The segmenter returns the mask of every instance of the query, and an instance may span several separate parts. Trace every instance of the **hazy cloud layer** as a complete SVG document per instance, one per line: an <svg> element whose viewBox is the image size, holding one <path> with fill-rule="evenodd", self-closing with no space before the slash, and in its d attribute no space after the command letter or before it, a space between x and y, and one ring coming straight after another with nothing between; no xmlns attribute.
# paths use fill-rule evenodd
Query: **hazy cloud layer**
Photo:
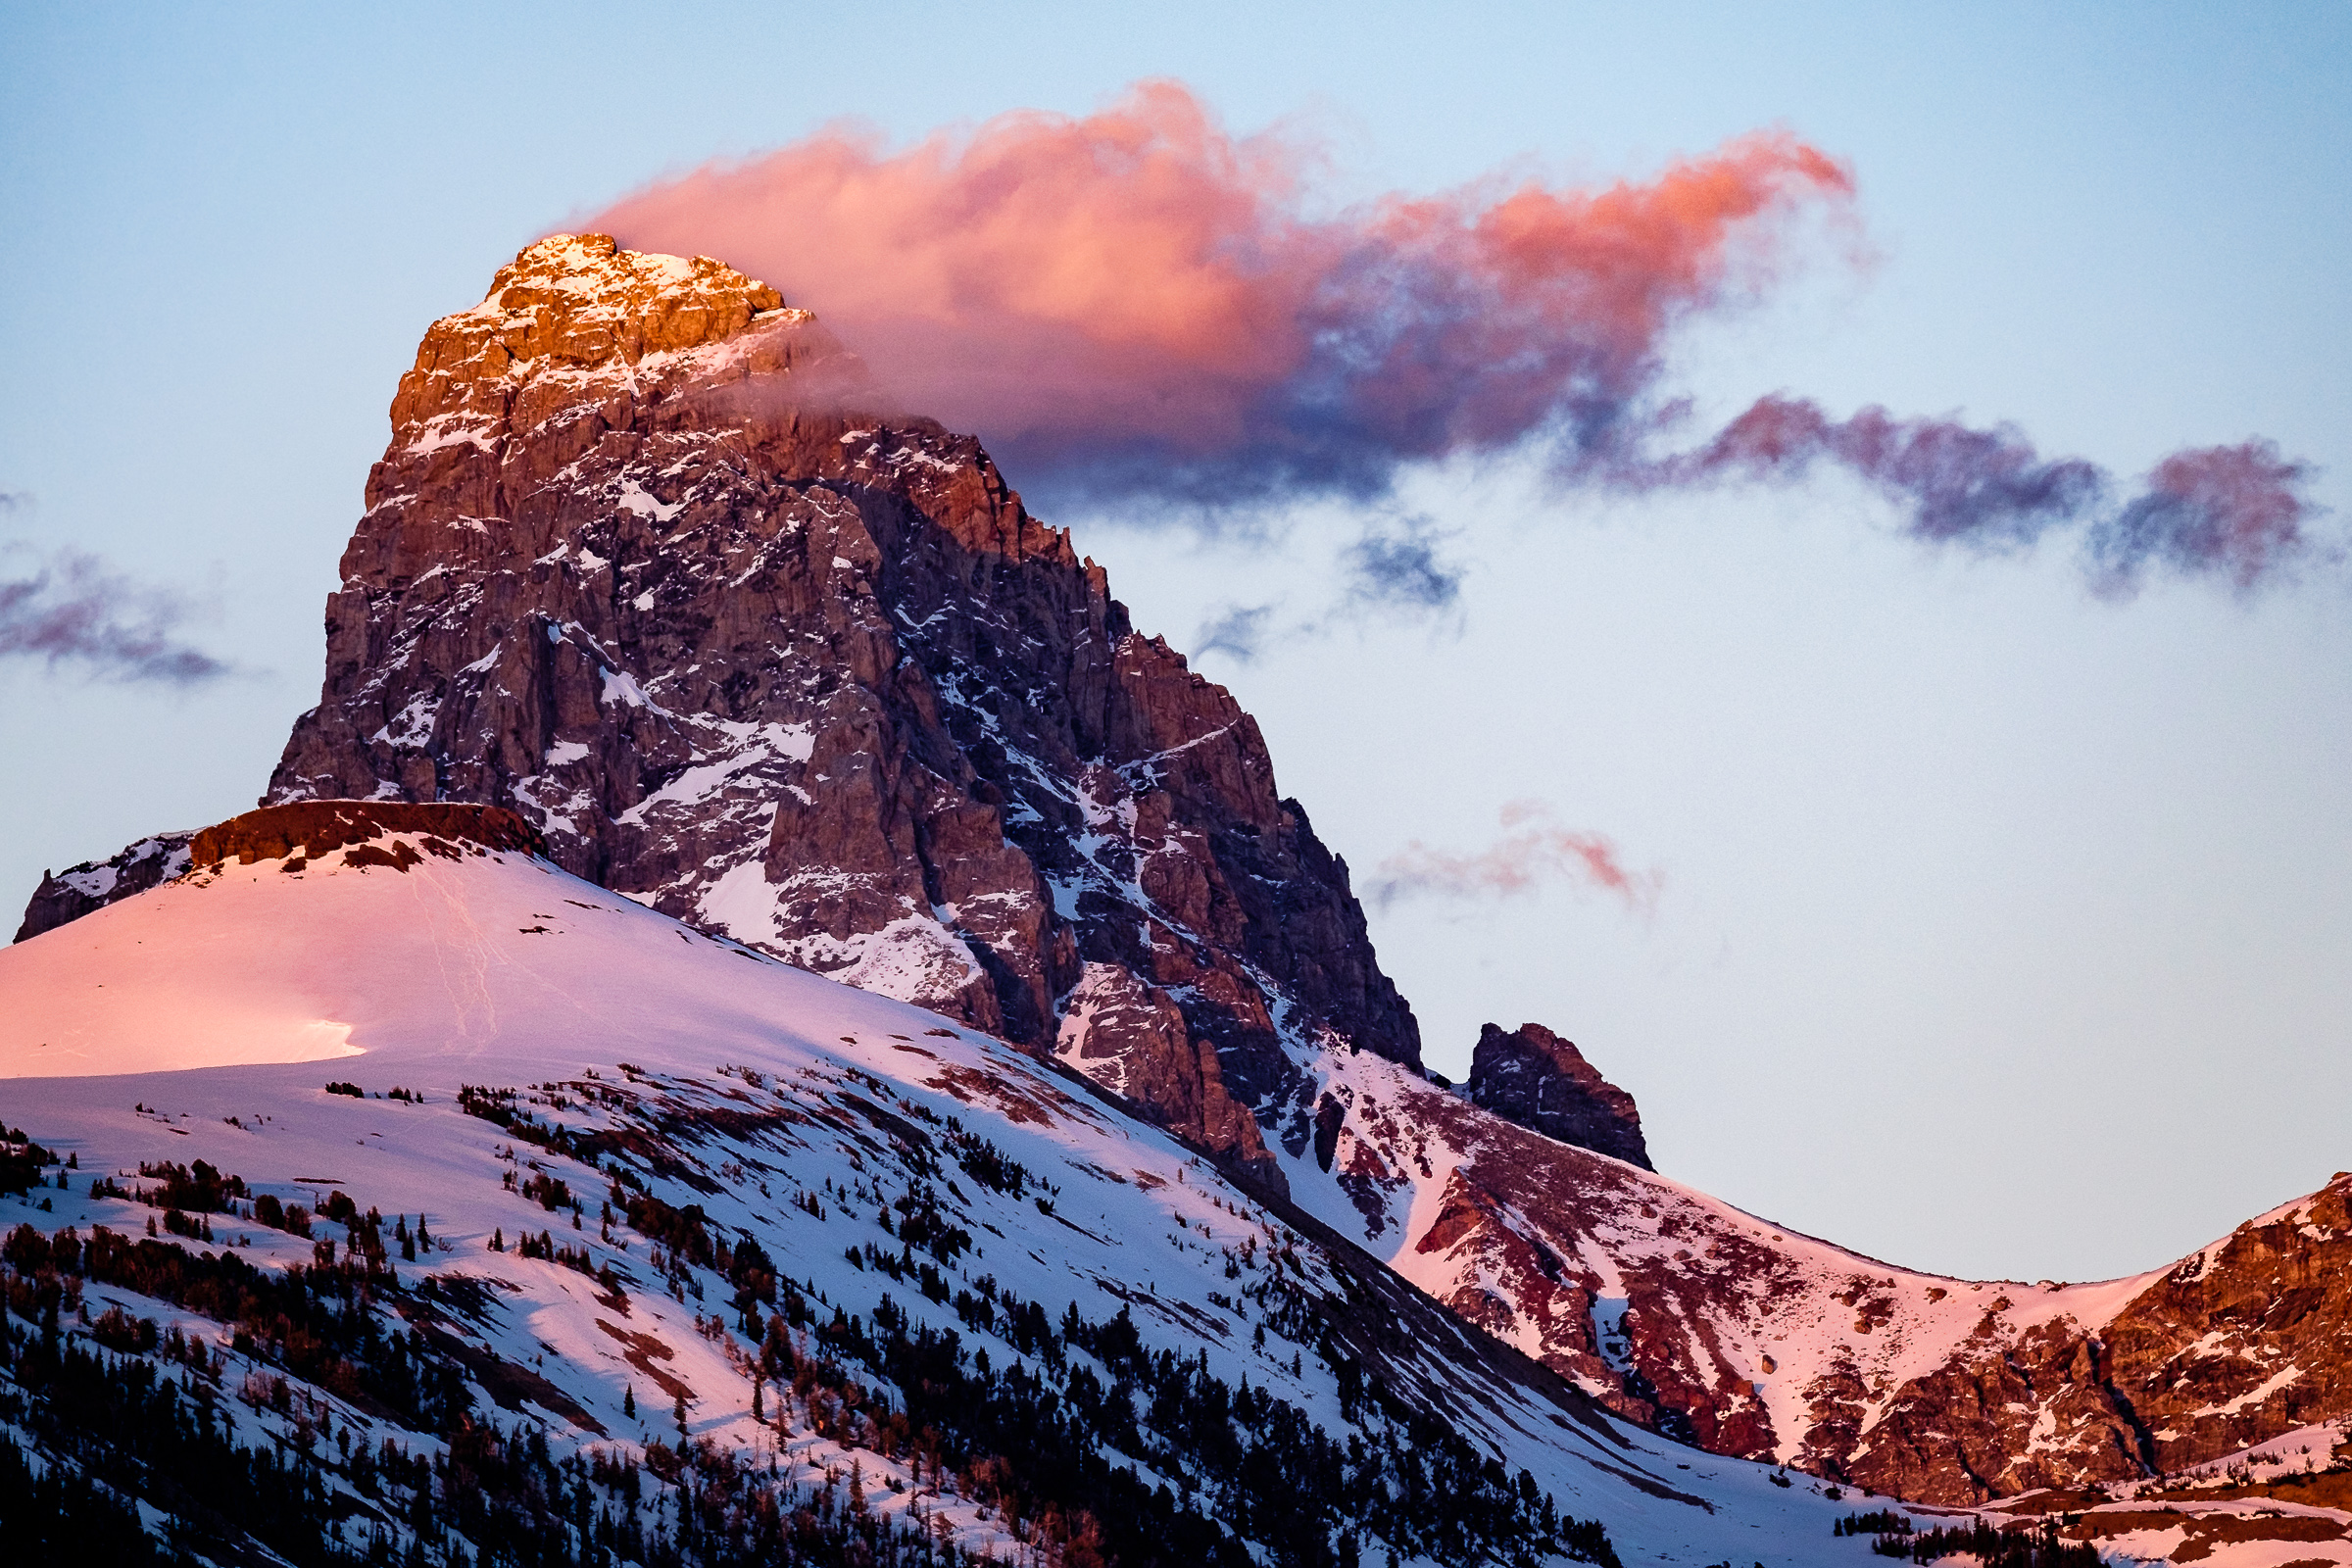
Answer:
<svg viewBox="0 0 2352 1568"><path fill-rule="evenodd" d="M1498 814L1503 833L1489 847L1469 852L1433 849L1415 840L1377 866L1366 892L1384 907L1402 897L1433 895L1471 900L1528 894L1548 883L1569 882L1596 888L1623 900L1635 912L1651 913L1664 882L1660 871L1630 872L1614 843L1600 834L1559 827L1548 805L1533 800L1508 803Z"/></svg>
<svg viewBox="0 0 2352 1568"><path fill-rule="evenodd" d="M191 613L188 600L171 591L140 584L94 556L71 550L38 551L24 544L0 545L0 659L39 660L52 670L74 666L105 679L190 685L227 674L228 665L179 640L174 631Z"/></svg>

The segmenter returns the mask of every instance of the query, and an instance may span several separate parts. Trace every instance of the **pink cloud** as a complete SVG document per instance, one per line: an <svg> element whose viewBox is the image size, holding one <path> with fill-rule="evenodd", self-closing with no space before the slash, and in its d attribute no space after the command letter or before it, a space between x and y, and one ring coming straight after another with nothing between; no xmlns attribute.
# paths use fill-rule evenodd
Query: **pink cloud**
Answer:
<svg viewBox="0 0 2352 1568"><path fill-rule="evenodd" d="M2299 563L2334 552L2311 536L2310 525L2322 513L2300 490L2312 472L2309 465L2283 458L2275 443L2252 439L2240 445L2181 451L2159 463L2141 495L2091 531L2088 546L2105 589L2129 593L2151 561L2186 573L2224 575L2242 593L2290 572Z"/></svg>
<svg viewBox="0 0 2352 1568"><path fill-rule="evenodd" d="M35 553L28 545L0 545L0 659L40 660L53 673L63 664L110 680L194 685L230 673L228 664L179 640L175 629L193 613L190 602L178 593L131 578L96 556L65 548ZM17 562L26 556L33 558L21 576ZM16 498L0 498L0 511L14 507Z"/></svg>
<svg viewBox="0 0 2352 1568"><path fill-rule="evenodd" d="M1586 455L1568 465L1567 475L1635 490L1673 488L1726 479L1793 481L1824 464L1842 467L1898 505L1908 533L1925 541L1999 549L2032 544L2056 528L2084 523L2083 543L2096 586L2108 595L2129 595L2155 564L2188 575L2223 575L2243 593L2290 575L2297 564L2334 553L2311 532L2323 510L2302 492L2313 471L2267 441L2178 452L2161 461L2138 495L2118 506L2115 479L2104 467L2078 458L2044 458L2023 432L2008 424L1975 428L1955 418L1900 418L1876 406L1837 420L1810 400L1776 394L1760 399L1700 447L1656 458L1623 446Z"/></svg>
<svg viewBox="0 0 2352 1568"><path fill-rule="evenodd" d="M895 152L857 130L832 129L738 164L714 164L633 194L589 221L634 248L719 256L827 318L906 405L987 437L1018 473L1223 499L1306 488L1374 493L1401 462L1507 445L1561 427L1589 440L1616 420L1656 375L1660 338L1673 321L1762 286L1779 263L1786 221L1806 209L1843 208L1853 191L1845 167L1787 133L1755 133L1651 178L1586 190L1492 180L1429 197L1395 194L1314 217L1319 153L1293 136L1231 136L1183 84L1150 80L1096 115L1011 114Z"/></svg>
<svg viewBox="0 0 2352 1568"><path fill-rule="evenodd" d="M1505 832L1488 848L1468 853L1433 849L1416 840L1378 866L1369 891L1383 905L1404 895L1431 894L1469 899L1528 894L1550 882L1573 882L1598 888L1624 900L1636 912L1652 913L1664 881L1661 871L1628 871L1617 846L1600 834L1563 828L1550 821L1551 808L1542 802L1522 801L1507 804L1498 814Z"/></svg>
<svg viewBox="0 0 2352 1568"><path fill-rule="evenodd" d="M1335 210L1319 197L1320 150L1294 134L1232 135L1181 82L1151 80L1092 116L1017 112L892 151L871 133L837 127L741 162L710 165L632 194L588 221L639 249L720 256L815 310L869 361L888 399L982 436L1022 483L1053 496L1243 503L1308 493L1378 497L1405 464L1542 443L1566 482L1637 490L1799 478L1826 465L1854 474L1897 506L1906 531L1924 541L2004 549L2081 524L2101 590L2127 593L2152 565L2257 587L2313 554L2305 468L2263 442L2176 453L2128 503L2105 468L2080 458L2043 456L2021 430L1865 409L1841 418L1787 393L1764 397L1710 438L1678 455L1654 450L1680 405L1661 391L1670 329L1765 293L1788 265L1805 220L1850 224L1855 184L1847 166L1785 131L1754 132L1641 179L1577 189L1494 176L1436 194L1390 193Z"/></svg>

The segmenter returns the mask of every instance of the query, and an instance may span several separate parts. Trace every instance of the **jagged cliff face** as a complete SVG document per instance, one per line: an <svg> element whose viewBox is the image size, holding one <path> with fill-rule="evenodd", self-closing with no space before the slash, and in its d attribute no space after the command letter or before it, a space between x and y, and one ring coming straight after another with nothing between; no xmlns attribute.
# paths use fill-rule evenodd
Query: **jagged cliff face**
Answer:
<svg viewBox="0 0 2352 1568"><path fill-rule="evenodd" d="M859 366L811 317L718 262L634 255L598 236L558 236L525 250L476 308L433 323L392 408L394 431L327 608L328 667L320 706L298 721L267 799L463 800L510 807L540 830L565 868L807 968L929 1007L1080 1065L1168 1123L1262 1172L1271 1170L1249 1104L1278 1118L1297 1091L1296 1057L1330 1044L1418 1062L1417 1024L1376 963L1344 866L1319 844L1298 803L1280 800L1256 724L1162 642L1137 635L1100 570L1025 511L973 440L883 412Z"/></svg>
<svg viewBox="0 0 2352 1568"><path fill-rule="evenodd" d="M1914 1500L1962 1505L2037 1489L2121 1483L2186 1470L2352 1410L2352 1174L2255 1221L2165 1271L2100 1284L1972 1282L1897 1268L1776 1225L1627 1161L1539 1136L1375 1058L1329 1056L1314 1071L1319 1112L1311 1148L1278 1147L1297 1199L1455 1311L1580 1384L1612 1408L1713 1451L1774 1461Z"/></svg>

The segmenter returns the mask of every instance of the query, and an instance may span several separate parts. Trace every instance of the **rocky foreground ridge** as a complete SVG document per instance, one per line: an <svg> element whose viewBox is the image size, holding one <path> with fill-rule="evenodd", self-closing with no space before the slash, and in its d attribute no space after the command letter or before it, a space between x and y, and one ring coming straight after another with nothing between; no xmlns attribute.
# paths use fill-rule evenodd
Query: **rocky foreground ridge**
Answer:
<svg viewBox="0 0 2352 1568"><path fill-rule="evenodd" d="M1579 1383L1613 1409L1715 1452L1768 1460L1909 1500L1958 1505L2043 1489L2083 1489L2180 1473L2352 1412L2352 1173L2263 1216L2163 1271L2098 1284L1964 1281L1894 1267L1770 1223L1673 1181L1506 1123L1383 1063L1355 1061L1334 1076L1329 1092L1348 1106L1332 1141L1333 1168L1365 1218L1354 1233L1395 1268L1469 1319Z"/></svg>
<svg viewBox="0 0 2352 1568"><path fill-rule="evenodd" d="M1764 1222L1652 1173L1633 1102L1540 1025L1489 1030L1459 1093L1421 1073L1417 1023L1375 958L1345 867L1276 788L1263 738L1229 694L1133 627L1100 569L1025 510L975 441L890 409L854 355L769 288L712 261L633 255L599 236L558 236L523 251L479 306L433 323L393 406L393 434L328 606L323 700L297 722L267 801L325 814L459 802L508 809L563 867L709 931L1056 1057L1352 1240L1445 1304L1633 1418L1714 1451L1778 1461L1902 1497L1946 1502L2173 1471L2352 1410L2345 1178L2157 1276L2072 1288L1955 1281L1901 1271ZM166 836L44 881L24 936L186 869L188 835Z"/></svg>

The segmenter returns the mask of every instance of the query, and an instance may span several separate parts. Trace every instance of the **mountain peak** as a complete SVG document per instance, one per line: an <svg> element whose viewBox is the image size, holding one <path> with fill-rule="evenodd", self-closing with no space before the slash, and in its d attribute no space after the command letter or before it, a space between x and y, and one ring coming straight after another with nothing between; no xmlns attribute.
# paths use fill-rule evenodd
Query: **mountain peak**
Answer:
<svg viewBox="0 0 2352 1568"><path fill-rule="evenodd" d="M558 234L527 247L497 272L483 302L435 322L419 358L443 341L493 339L517 358L547 357L592 367L617 357L634 363L648 354L689 350L738 334L757 317L785 307L779 291L709 256L688 258L624 250L608 234ZM795 320L812 320L812 312L793 311Z"/></svg>
<svg viewBox="0 0 2352 1568"><path fill-rule="evenodd" d="M1161 639L1138 635L1102 573L1025 509L975 439L883 406L858 358L765 285L713 260L638 255L595 234L544 239L499 272L482 304L433 322L393 405L393 430L329 604L322 702L296 723L269 801L472 802L510 808L544 836L553 862L679 918L843 982L915 1003L1079 1067L1259 1178L1280 1183L1269 1142L1306 1147L1314 1105L1299 1065L1336 1044L1417 1064L1418 1025L1377 961L1345 867L1281 792L1255 722Z"/></svg>
<svg viewBox="0 0 2352 1568"><path fill-rule="evenodd" d="M542 449L576 456L561 432L576 426L601 434L611 421L580 416L726 388L790 372L792 393L778 403L820 403L864 382L864 368L807 310L787 309L778 291L710 257L683 258L624 250L609 235L554 235L526 248L497 273L480 303L432 322L420 341L414 368L403 375L391 409L394 441L368 487L371 510L408 489L448 477L448 465L477 454L498 455L511 437L536 441ZM404 460L427 460L423 474L386 474ZM482 514L491 514L495 496L466 496Z"/></svg>

